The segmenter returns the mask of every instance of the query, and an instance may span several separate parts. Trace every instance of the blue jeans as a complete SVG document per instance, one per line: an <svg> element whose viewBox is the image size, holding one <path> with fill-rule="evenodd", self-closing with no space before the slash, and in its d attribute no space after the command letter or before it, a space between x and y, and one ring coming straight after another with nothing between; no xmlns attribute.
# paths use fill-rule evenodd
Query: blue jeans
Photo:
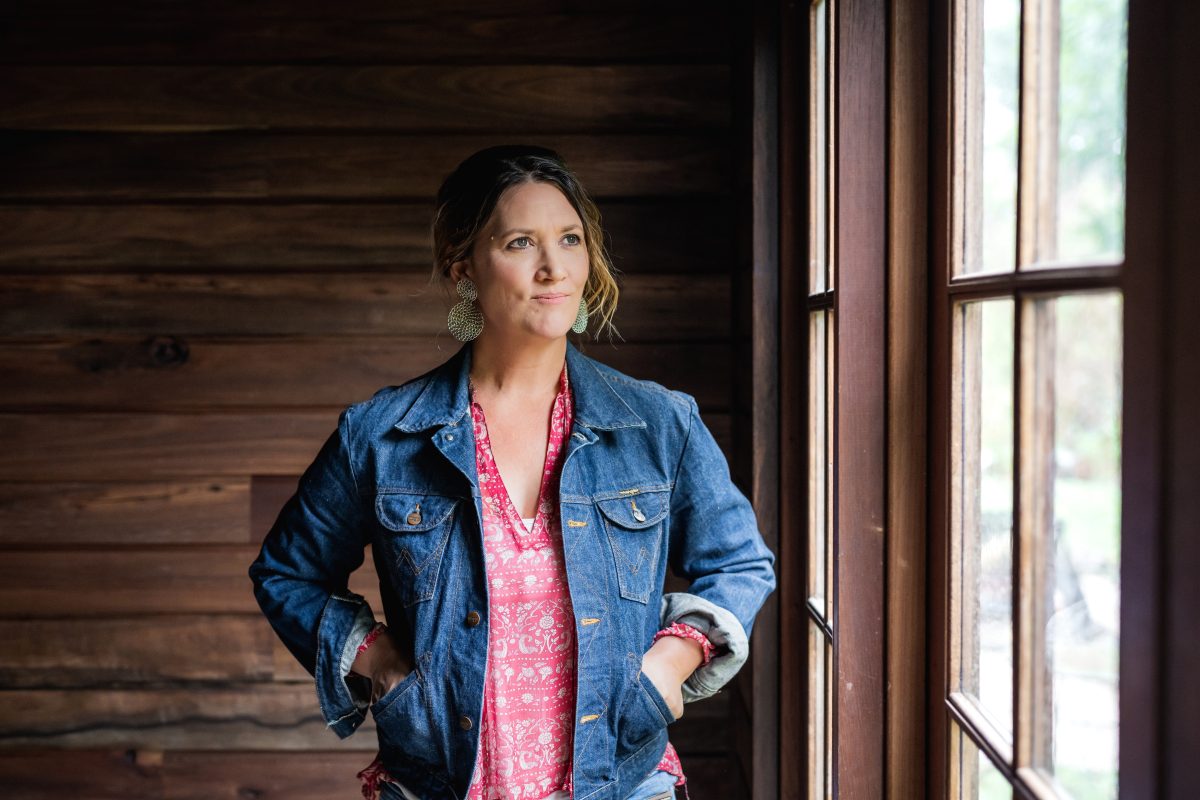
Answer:
<svg viewBox="0 0 1200 800"><path fill-rule="evenodd" d="M625 800L672 800L676 797L675 786L676 777L662 770L656 770L641 783L634 790Z"/></svg>

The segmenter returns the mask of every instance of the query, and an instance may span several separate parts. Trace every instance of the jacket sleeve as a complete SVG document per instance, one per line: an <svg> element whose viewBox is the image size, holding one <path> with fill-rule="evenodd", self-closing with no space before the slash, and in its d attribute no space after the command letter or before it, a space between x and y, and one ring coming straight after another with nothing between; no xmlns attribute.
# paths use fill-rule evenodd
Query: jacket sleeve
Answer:
<svg viewBox="0 0 1200 800"><path fill-rule="evenodd" d="M675 574L691 582L688 591L663 594L660 621L664 627L677 620L701 630L717 648L717 654L709 663L695 670L682 687L684 702L692 702L713 695L736 674L749 655L749 636L756 614L775 587L774 556L762 538L753 509L744 494L733 484L725 456L701 419L694 399L686 395L689 411L688 425L672 494L670 522L669 562Z"/></svg>
<svg viewBox="0 0 1200 800"><path fill-rule="evenodd" d="M348 589L348 576L364 562L364 550L370 536L363 498L359 492L348 449L350 408L341 411L337 425L299 481L298 487L280 511L249 570L255 598L279 638L314 678L319 705L329 727L341 738L351 735L364 720L370 688L361 686L361 679L349 674L358 646L375 620L366 599Z"/></svg>

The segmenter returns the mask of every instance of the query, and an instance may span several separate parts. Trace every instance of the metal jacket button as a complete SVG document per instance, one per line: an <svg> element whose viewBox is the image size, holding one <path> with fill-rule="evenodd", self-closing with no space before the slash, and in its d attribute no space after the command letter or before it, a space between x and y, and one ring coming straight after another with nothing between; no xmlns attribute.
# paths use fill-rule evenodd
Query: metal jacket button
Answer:
<svg viewBox="0 0 1200 800"><path fill-rule="evenodd" d="M461 729L466 730L470 730L472 727L472 721L467 715L462 715L459 719L459 725Z"/></svg>
<svg viewBox="0 0 1200 800"><path fill-rule="evenodd" d="M479 624L481 618L478 612L473 610L467 614L465 622L469 627L473 627Z"/></svg>
<svg viewBox="0 0 1200 800"><path fill-rule="evenodd" d="M422 516L420 512L420 504L417 504L414 510L408 514L406 520L408 525L416 525L420 524L422 520Z"/></svg>
<svg viewBox="0 0 1200 800"><path fill-rule="evenodd" d="M631 500L632 514L636 521L641 522L645 522L646 518L644 514L637 506L635 501Z"/></svg>

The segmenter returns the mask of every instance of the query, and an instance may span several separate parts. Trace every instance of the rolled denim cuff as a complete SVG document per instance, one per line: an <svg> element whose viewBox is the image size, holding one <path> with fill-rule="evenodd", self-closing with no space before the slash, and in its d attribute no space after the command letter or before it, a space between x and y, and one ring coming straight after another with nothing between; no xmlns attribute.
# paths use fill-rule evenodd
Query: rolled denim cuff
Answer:
<svg viewBox="0 0 1200 800"><path fill-rule="evenodd" d="M705 634L718 650L708 665L697 668L681 687L684 704L713 696L739 671L749 655L748 637L742 625L733 613L698 595L682 592L675 592L662 595L660 626L665 627L674 622L681 622L696 628Z"/></svg>
<svg viewBox="0 0 1200 800"><path fill-rule="evenodd" d="M375 618L369 606L365 604L357 611L352 628L342 652L340 668L342 676L356 707L361 711L365 712L370 703L371 691L370 680L365 676L356 678L350 674L360 646L375 625Z"/></svg>
<svg viewBox="0 0 1200 800"><path fill-rule="evenodd" d="M366 708L361 687L352 688L355 679L347 680L358 646L373 623L373 613L364 598L351 592L339 592L331 595L325 605L317 631L318 645L315 679L319 704L328 726L342 739L351 735L365 719Z"/></svg>

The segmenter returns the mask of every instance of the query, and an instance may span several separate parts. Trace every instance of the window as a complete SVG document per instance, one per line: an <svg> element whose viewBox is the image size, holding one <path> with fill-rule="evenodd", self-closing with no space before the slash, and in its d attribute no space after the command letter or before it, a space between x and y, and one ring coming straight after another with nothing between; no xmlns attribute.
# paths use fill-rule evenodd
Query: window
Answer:
<svg viewBox="0 0 1200 800"><path fill-rule="evenodd" d="M815 0L809 10L808 211L808 403L807 453L808 495L807 547L808 707L807 797L811 800L824 800L833 796L832 772L834 697L833 657L834 641L833 563L834 363L836 324L834 308L833 207L833 119L831 97L833 64L831 0Z"/></svg>
<svg viewBox="0 0 1200 800"><path fill-rule="evenodd" d="M943 219L948 232L934 298L934 345L942 355L933 380L947 434L934 462L934 530L945 536L944 638L937 643L946 680L931 689L940 694L945 747L944 797L982 800L1027 795L1097 800L1117 797L1121 478L1122 297L1118 284L1123 261L1126 0L947 0L949 61L946 191L952 200Z"/></svg>

